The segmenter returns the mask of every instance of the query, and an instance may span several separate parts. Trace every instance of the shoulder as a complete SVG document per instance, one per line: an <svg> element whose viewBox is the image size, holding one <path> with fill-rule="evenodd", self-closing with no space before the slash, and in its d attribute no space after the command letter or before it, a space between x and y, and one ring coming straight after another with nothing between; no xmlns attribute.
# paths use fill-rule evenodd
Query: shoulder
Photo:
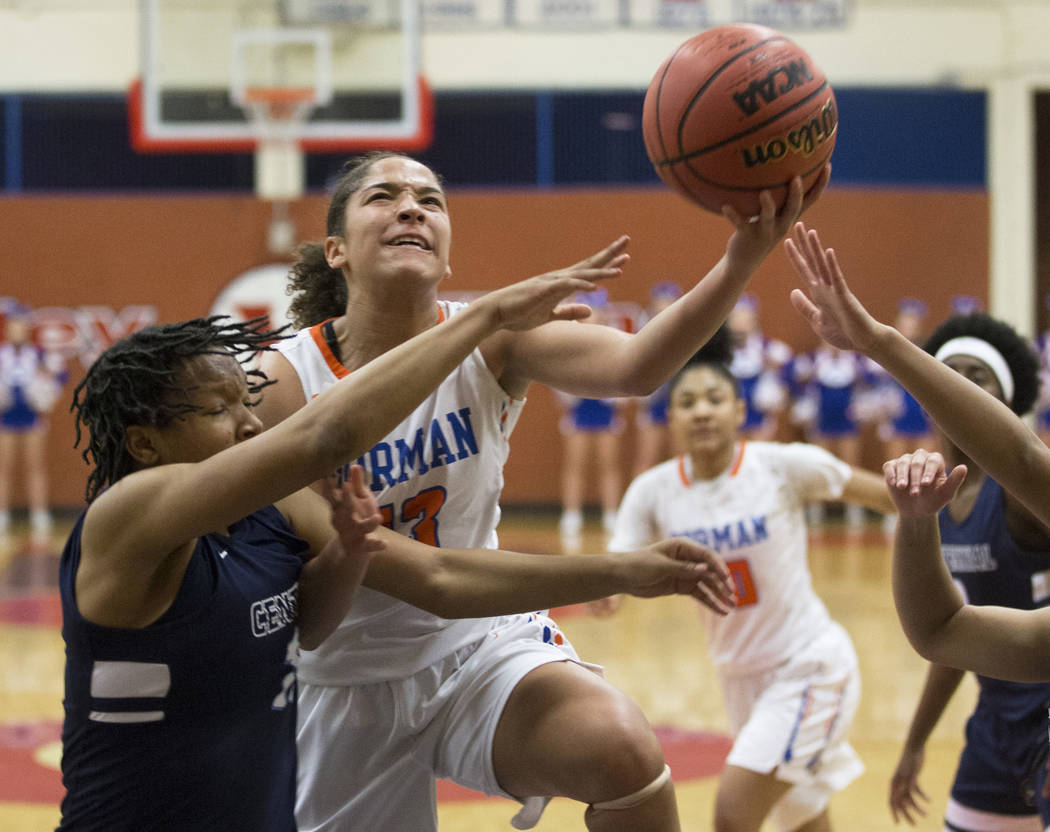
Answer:
<svg viewBox="0 0 1050 832"><path fill-rule="evenodd" d="M809 468L817 467L840 461L831 453L816 445L803 442L789 442L749 441L746 446L745 461L758 462L773 470L787 470L794 467Z"/></svg>
<svg viewBox="0 0 1050 832"><path fill-rule="evenodd" d="M469 304L461 301L443 300L438 300L439 309L443 317L446 319L453 317L467 308Z"/></svg>
<svg viewBox="0 0 1050 832"><path fill-rule="evenodd" d="M682 469L682 457L676 456L657 465L637 475L628 487L628 491L632 491L638 494L652 494L658 489L664 490L677 484L684 486L688 484Z"/></svg>
<svg viewBox="0 0 1050 832"><path fill-rule="evenodd" d="M260 359L259 368L265 375L270 383L261 391L261 399L257 409L257 415L266 427L276 424L303 406L306 400L303 386L296 368L282 352L276 350L264 352Z"/></svg>

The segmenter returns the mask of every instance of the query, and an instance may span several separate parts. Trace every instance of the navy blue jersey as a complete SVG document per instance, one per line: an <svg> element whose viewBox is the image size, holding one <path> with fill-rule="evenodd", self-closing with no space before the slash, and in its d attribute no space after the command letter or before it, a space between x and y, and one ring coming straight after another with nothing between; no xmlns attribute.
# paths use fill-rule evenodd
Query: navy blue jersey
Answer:
<svg viewBox="0 0 1050 832"><path fill-rule="evenodd" d="M297 585L307 544L294 535L276 508L267 507L234 524L229 535L209 534L199 539L174 602L157 621L142 629L105 628L82 619L75 604L75 579L80 559L81 515L70 536L61 559L60 586L66 654L62 773L66 791L59 830L200 830L293 832L296 771L296 613Z"/></svg>
<svg viewBox="0 0 1050 832"><path fill-rule="evenodd" d="M995 605L1021 609L1033 609L1050 604L1050 551L1025 550L1014 541L1007 528L1002 487L990 477L986 477L972 512L960 523L954 523L946 507L938 514L943 554L952 576L963 587L968 603L979 605ZM1050 683L1031 684L1011 682L979 676L980 699L1006 718L1018 718L1040 708L1045 715L1050 694Z"/></svg>

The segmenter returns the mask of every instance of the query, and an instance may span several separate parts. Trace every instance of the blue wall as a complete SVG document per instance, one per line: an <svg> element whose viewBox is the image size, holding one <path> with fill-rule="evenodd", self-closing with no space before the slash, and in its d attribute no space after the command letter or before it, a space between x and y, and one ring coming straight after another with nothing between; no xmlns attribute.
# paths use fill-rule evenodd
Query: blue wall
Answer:
<svg viewBox="0 0 1050 832"><path fill-rule="evenodd" d="M435 95L435 132L433 146L417 156L443 174L453 187L657 184L657 179L646 158L639 124L644 91L574 92L513 92L501 93L446 92ZM0 96L0 133L3 158L1 187L6 193L60 191L183 190L251 191L254 183L252 154L136 154L129 144L125 98L118 96L52 95ZM849 88L836 91L841 126L833 160L836 184L985 188L986 94L948 89ZM337 175L346 155L315 154L307 158L308 189L320 189Z"/></svg>

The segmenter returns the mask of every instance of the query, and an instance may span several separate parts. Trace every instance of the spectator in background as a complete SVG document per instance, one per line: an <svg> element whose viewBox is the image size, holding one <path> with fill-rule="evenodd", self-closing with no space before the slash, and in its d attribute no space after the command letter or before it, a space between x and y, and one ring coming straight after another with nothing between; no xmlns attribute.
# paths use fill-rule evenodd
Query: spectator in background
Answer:
<svg viewBox="0 0 1050 832"><path fill-rule="evenodd" d="M665 383L648 396L638 398L635 419L636 441L634 471L635 476L670 456L669 439L667 424L667 408L670 383ZM650 292L650 302L643 324L654 318L682 295L682 288L674 281L665 281L655 285Z"/></svg>
<svg viewBox="0 0 1050 832"><path fill-rule="evenodd" d="M16 457L22 456L25 468L25 498L28 506L31 533L35 539L46 539L51 529L45 449L48 429L48 414L53 407L67 378L62 358L37 346L32 339L31 310L27 307L12 300L4 310L4 338L0 346L0 534L6 534L10 526L10 510Z"/></svg>
<svg viewBox="0 0 1050 832"><path fill-rule="evenodd" d="M787 391L781 380L781 374L792 358L792 350L783 342L764 336L761 331L758 309L758 298L749 293L741 296L728 318L728 325L733 337L733 356L730 370L739 383L741 396L746 406L745 420L740 433L747 438L772 441L778 433L778 413L786 405Z"/></svg>

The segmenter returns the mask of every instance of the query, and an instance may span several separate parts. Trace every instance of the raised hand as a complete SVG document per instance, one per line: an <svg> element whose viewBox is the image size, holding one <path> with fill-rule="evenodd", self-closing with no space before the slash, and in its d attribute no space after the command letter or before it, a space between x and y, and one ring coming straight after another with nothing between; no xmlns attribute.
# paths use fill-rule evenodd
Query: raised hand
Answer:
<svg viewBox="0 0 1050 832"><path fill-rule="evenodd" d="M954 497L967 474L966 465L958 465L948 474L943 456L939 453L919 449L884 463L883 470L891 496L902 517L913 516L934 515Z"/></svg>
<svg viewBox="0 0 1050 832"><path fill-rule="evenodd" d="M726 564L713 551L686 538L673 538L656 543L642 550L621 556L634 586L627 592L638 597L654 597L676 594L692 596L719 615L726 615L735 605L735 589Z"/></svg>
<svg viewBox="0 0 1050 832"><path fill-rule="evenodd" d="M355 464L350 467L350 477L338 485L331 476L323 481L323 493L331 508L333 526L338 534L345 554L368 555L386 548L386 544L372 534L382 523L382 516L375 497L366 485L362 466Z"/></svg>
<svg viewBox="0 0 1050 832"><path fill-rule="evenodd" d="M568 270L584 270L598 268L621 268L630 260L626 250L630 240L627 235L622 235L607 246L594 254L570 266Z"/></svg>
<svg viewBox="0 0 1050 832"><path fill-rule="evenodd" d="M928 804L930 799L918 784L918 777L924 762L924 753L922 749L913 750L905 749L891 779L889 803L894 822L899 823L901 819L912 825L916 824L918 817L926 817L925 807L916 798Z"/></svg>
<svg viewBox="0 0 1050 832"><path fill-rule="evenodd" d="M597 282L617 277L622 273L622 268L629 258L625 251L629 238L621 237L594 255L566 268L539 275L489 293L477 301L475 305L489 304L493 307L499 327L511 330L527 330L554 320L581 320L591 315L590 307L581 303L564 303L565 299L576 293L594 291Z"/></svg>
<svg viewBox="0 0 1050 832"><path fill-rule="evenodd" d="M817 233L799 222L794 225L791 237L784 244L790 262L802 284L802 288L791 291L791 301L796 310L806 319L817 335L833 346L843 349L866 352L884 325L876 321L857 299L847 285L833 249L824 249Z"/></svg>
<svg viewBox="0 0 1050 832"><path fill-rule="evenodd" d="M727 245L727 257L731 265L754 271L776 246L799 218L822 195L830 176L830 165L827 165L808 192L803 193L801 177L795 177L789 185L787 197L778 211L771 192L765 191L759 193L760 213L753 217L743 217L730 205L723 206L722 213L733 225L735 230Z"/></svg>

